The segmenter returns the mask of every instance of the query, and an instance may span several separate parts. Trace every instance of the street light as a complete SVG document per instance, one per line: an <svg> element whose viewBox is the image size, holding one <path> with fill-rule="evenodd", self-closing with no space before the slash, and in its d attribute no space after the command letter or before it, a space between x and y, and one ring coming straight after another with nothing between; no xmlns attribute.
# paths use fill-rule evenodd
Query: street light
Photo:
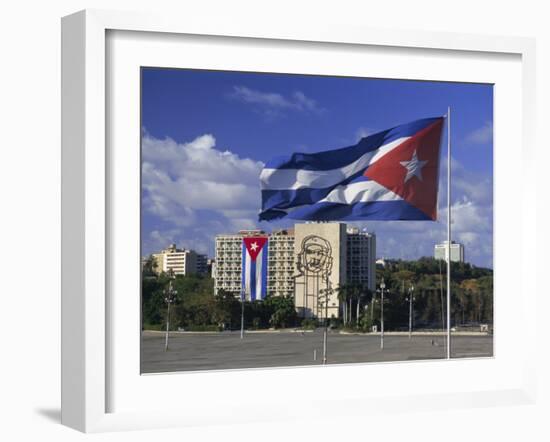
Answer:
<svg viewBox="0 0 550 442"><path fill-rule="evenodd" d="M329 297L331 293L331 290L328 285L328 280L327 283L327 288L319 290L319 296L318 301L321 305L321 309L324 305L325 311L323 339L323 362L322 360L323 366L327 364L328 340L328 309Z"/></svg>
<svg viewBox="0 0 550 442"><path fill-rule="evenodd" d="M244 305L245 293L245 289L243 286L241 289L241 322L240 339L243 339L244 337Z"/></svg>
<svg viewBox="0 0 550 442"><path fill-rule="evenodd" d="M384 347L384 290L386 286L383 277L382 280L380 284L381 302L381 339L380 348L383 349Z"/></svg>
<svg viewBox="0 0 550 442"><path fill-rule="evenodd" d="M170 319L170 305L176 302L176 298L177 292L172 285L172 281L174 277L173 270L170 268L169 275L170 280L168 286L164 291L165 297L164 299L167 304L167 321L166 326L165 347L165 351L169 350L168 349L169 325Z"/></svg>
<svg viewBox="0 0 550 442"><path fill-rule="evenodd" d="M409 286L409 294L408 298L409 304L409 339L412 339L412 317L413 307L414 295L413 297L414 291L414 285Z"/></svg>

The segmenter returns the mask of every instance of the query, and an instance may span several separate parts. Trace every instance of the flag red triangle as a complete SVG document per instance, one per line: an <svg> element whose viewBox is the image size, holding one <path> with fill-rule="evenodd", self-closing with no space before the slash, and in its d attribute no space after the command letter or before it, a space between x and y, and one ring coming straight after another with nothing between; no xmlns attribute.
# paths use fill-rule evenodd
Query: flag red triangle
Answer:
<svg viewBox="0 0 550 442"><path fill-rule="evenodd" d="M433 220L437 220L437 204L439 169L439 156L443 119L440 119L420 131L386 154L366 169L364 175L373 180L400 196L407 202L422 211Z"/></svg>
<svg viewBox="0 0 550 442"><path fill-rule="evenodd" d="M257 236L259 237L243 237L243 241L250 257L252 261L255 261L258 255L267 241L267 237L263 237Z"/></svg>

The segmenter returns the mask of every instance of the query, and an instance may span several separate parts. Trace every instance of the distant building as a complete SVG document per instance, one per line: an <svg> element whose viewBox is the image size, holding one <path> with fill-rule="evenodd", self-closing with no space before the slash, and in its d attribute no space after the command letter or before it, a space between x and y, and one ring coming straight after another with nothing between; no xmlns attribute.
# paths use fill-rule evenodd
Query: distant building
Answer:
<svg viewBox="0 0 550 442"><path fill-rule="evenodd" d="M376 260L376 265L378 266L385 267L386 263L384 258L380 258Z"/></svg>
<svg viewBox="0 0 550 442"><path fill-rule="evenodd" d="M347 273L346 278L348 283L358 283L363 284L371 290L376 290L376 285L375 279L376 275L375 267L376 247L376 237L373 233L369 233L354 227L347 227Z"/></svg>
<svg viewBox="0 0 550 442"><path fill-rule="evenodd" d="M464 247L462 244L451 241L450 256L451 262L464 262ZM448 243L449 242L445 241L440 244L436 244L434 248L434 258L438 260L447 260L447 253Z"/></svg>
<svg viewBox="0 0 550 442"><path fill-rule="evenodd" d="M295 281L295 306L299 316L307 318L327 318L339 316L338 288L346 283L347 257L347 239L346 224L334 222L328 223L307 223L295 225L295 244L294 251L296 259L298 276Z"/></svg>
<svg viewBox="0 0 550 442"><path fill-rule="evenodd" d="M209 274L208 267L208 259L207 255L197 253L196 256L196 272L197 274L205 276Z"/></svg>
<svg viewBox="0 0 550 442"><path fill-rule="evenodd" d="M268 275L268 279L267 294L275 296L294 296L294 282L293 278L295 273L294 245L295 239L294 229L281 229L275 231L269 235Z"/></svg>
<svg viewBox="0 0 550 442"><path fill-rule="evenodd" d="M236 234L227 234L217 235L215 241L215 265L213 266L214 290L216 295L221 289L231 292L236 296L240 295L242 287L242 247L243 237L248 236L257 236L266 233L259 230L243 230Z"/></svg>
<svg viewBox="0 0 550 442"><path fill-rule="evenodd" d="M183 275L198 274L202 271L206 272L206 256L197 254L194 250L178 249L175 244L171 244L169 247L158 253L152 254L154 262L153 265L154 271L158 274L172 270L175 275Z"/></svg>

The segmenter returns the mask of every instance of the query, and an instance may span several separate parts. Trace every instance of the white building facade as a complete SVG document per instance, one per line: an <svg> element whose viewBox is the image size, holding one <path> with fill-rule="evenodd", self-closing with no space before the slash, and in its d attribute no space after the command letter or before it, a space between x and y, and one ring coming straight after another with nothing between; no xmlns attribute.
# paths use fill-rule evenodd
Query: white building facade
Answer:
<svg viewBox="0 0 550 442"><path fill-rule="evenodd" d="M192 250L182 249L178 249L175 244L171 244L169 247L158 253L152 255L154 260L154 269L156 273L166 272L166 273L171 271L176 275L187 275L199 273L197 266L201 255Z"/></svg>
<svg viewBox="0 0 550 442"><path fill-rule="evenodd" d="M269 235L268 276L268 285L267 291L268 295L277 296L294 296L294 285L295 265L294 244L295 240L294 229L282 229L274 232Z"/></svg>
<svg viewBox="0 0 550 442"><path fill-rule="evenodd" d="M464 246L462 244L451 241L450 256L452 262L465 262ZM447 260L447 247L448 241L442 242L444 243L436 244L434 248L434 258L438 260Z"/></svg>

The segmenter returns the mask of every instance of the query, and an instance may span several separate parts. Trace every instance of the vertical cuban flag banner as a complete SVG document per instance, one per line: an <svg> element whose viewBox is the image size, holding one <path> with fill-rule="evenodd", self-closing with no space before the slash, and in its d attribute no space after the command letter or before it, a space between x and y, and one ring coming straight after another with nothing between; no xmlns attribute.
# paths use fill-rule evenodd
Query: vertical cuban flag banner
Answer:
<svg viewBox="0 0 550 442"><path fill-rule="evenodd" d="M265 236L258 236L254 237L247 237L243 238L242 247L242 280L243 294L246 300L252 301L265 299L267 292L267 277L268 255L268 238Z"/></svg>
<svg viewBox="0 0 550 442"><path fill-rule="evenodd" d="M261 174L262 209L259 216L259 220L270 220L283 218L318 221L344 220L437 220L437 210L440 146L444 117L421 119L365 137L353 146L311 154L300 153L274 158L267 163Z"/></svg>

